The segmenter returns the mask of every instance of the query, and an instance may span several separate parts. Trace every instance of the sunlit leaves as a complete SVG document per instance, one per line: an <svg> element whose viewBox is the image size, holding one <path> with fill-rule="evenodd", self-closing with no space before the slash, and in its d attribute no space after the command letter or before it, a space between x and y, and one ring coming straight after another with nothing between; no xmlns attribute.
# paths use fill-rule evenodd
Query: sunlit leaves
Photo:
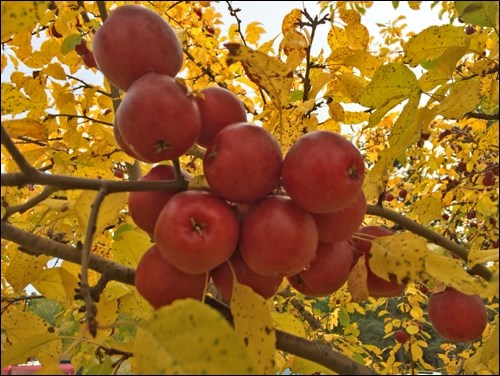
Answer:
<svg viewBox="0 0 500 376"><path fill-rule="evenodd" d="M255 51L243 45L233 44L225 44L229 51L227 59L227 64L232 64L239 61L243 66L247 75L252 81L266 92L276 104L277 107L282 107L288 103L289 93L292 87L292 80L293 82L292 72L288 66L280 61L258 51Z"/></svg>
<svg viewBox="0 0 500 376"><path fill-rule="evenodd" d="M245 345L248 350L251 357L258 368L257 373L268 374L273 373L274 368L275 344L276 340L274 330L273 321L269 309L264 298L257 294L248 286L233 281L233 288L230 306L233 317L235 329L238 337Z"/></svg>
<svg viewBox="0 0 500 376"><path fill-rule="evenodd" d="M442 100L438 110L445 118L452 119L458 119L464 116L468 112L474 110L481 100L479 93L480 87L480 77L473 77L473 78L456 82L452 87L449 95Z"/></svg>
<svg viewBox="0 0 500 376"><path fill-rule="evenodd" d="M462 28L450 25L445 25L441 26L432 26L424 30L409 40L404 46L405 57L403 61L411 67L413 67L423 62L433 60L441 56L447 49L455 47L468 47L469 40Z"/></svg>
<svg viewBox="0 0 500 376"><path fill-rule="evenodd" d="M379 67L370 83L363 89L359 97L359 103L364 106L370 108L378 108L384 106L392 100L399 100L399 102L409 97L410 93L416 89L418 85L415 75L408 67L400 63L390 63Z"/></svg>
<svg viewBox="0 0 500 376"><path fill-rule="evenodd" d="M42 141L46 141L48 137L48 133L46 127L41 123L33 119L26 118L22 119L18 119L8 120L2 121L2 124L11 138L29 138Z"/></svg>
<svg viewBox="0 0 500 376"><path fill-rule="evenodd" d="M247 350L227 321L216 311L203 303L190 299L176 301L170 305L155 311L151 318L138 328L135 340L134 358L137 365L136 371L142 374L169 374L173 373L192 374L243 374L256 373L257 369L250 357Z"/></svg>
<svg viewBox="0 0 500 376"><path fill-rule="evenodd" d="M124 193L118 193L107 195L104 199L99 209L97 221L95 225L95 233L100 234L108 224L114 223L125 205L127 200L127 193L123 192ZM75 203L73 208L77 214L77 216L81 229L83 235L85 235L88 226L90 214L93 207L96 196L96 192L90 191L83 191L82 193Z"/></svg>
<svg viewBox="0 0 500 376"><path fill-rule="evenodd" d="M23 30L29 29L35 26L42 17L49 5L50 1L2 1L1 13L2 27L1 37L2 41L13 34Z"/></svg>
<svg viewBox="0 0 500 376"><path fill-rule="evenodd" d="M418 236L410 233L403 233L390 236L380 237L372 240L369 263L371 270L380 277L388 281L390 280L389 276L391 275L397 278L398 283L404 283L421 279L425 271L425 260L428 250L427 245L425 240Z"/></svg>
<svg viewBox="0 0 500 376"><path fill-rule="evenodd" d="M34 288L47 298L58 302L70 307L74 301L75 291L78 287L78 281L76 277L64 268L60 267L56 267L52 268L47 268L42 271L36 280L32 281Z"/></svg>

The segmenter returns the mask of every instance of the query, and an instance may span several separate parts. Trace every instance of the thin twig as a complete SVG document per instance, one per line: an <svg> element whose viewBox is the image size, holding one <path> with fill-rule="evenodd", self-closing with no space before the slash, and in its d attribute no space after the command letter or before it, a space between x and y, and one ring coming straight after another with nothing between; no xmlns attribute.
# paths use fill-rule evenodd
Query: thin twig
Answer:
<svg viewBox="0 0 500 376"><path fill-rule="evenodd" d="M38 171L33 167L29 163L15 145L4 127L3 122L1 125L1 142L5 147L12 157L15 162L24 174L27 176L37 175ZM2 183L3 186L3 180Z"/></svg>
<svg viewBox="0 0 500 376"><path fill-rule="evenodd" d="M48 114L48 117L51 118L59 117L78 118L82 118L91 121L95 123L98 123L109 126L113 126L113 123L101 120L96 119L85 115L65 114Z"/></svg>
<svg viewBox="0 0 500 376"><path fill-rule="evenodd" d="M82 296L85 303L87 322L90 334L94 337L96 336L98 324L96 320L97 309L91 293L90 287L88 283L89 258L91 253L91 249L96 229L96 225L98 217L98 213L101 205L108 192L104 185L98 192L92 204L87 227L86 235L81 254L81 272L80 293Z"/></svg>

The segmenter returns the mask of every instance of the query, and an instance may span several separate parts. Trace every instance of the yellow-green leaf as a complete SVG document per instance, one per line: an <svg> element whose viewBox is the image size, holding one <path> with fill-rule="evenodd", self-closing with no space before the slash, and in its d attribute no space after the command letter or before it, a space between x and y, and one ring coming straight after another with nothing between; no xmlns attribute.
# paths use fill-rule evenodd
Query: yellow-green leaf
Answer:
<svg viewBox="0 0 500 376"><path fill-rule="evenodd" d="M254 374L259 372L251 359L247 349L237 336L233 329L220 313L202 302L191 299L182 299L174 302L155 311L149 320L144 323L138 328L134 344L134 359L136 363L136 371L141 374L236 374Z"/></svg>
<svg viewBox="0 0 500 376"><path fill-rule="evenodd" d="M11 346L7 347L3 353L2 351L1 363L2 367L12 364L17 364L24 363L31 357L36 357L44 367L44 371L47 370L47 374L51 374L48 369L51 369L55 361L58 365L62 348L61 337L54 333L36 333Z"/></svg>
<svg viewBox="0 0 500 376"><path fill-rule="evenodd" d="M431 196L427 196L420 199L413 204L412 211L419 219L422 224L426 226L432 221L441 218L441 202L439 198Z"/></svg>
<svg viewBox="0 0 500 376"><path fill-rule="evenodd" d="M273 320L275 329L278 329L297 336L303 337L306 335L305 331L304 322L300 320L295 316L291 313L287 312L280 312L272 311L271 316Z"/></svg>
<svg viewBox="0 0 500 376"><path fill-rule="evenodd" d="M112 246L113 251L114 261L125 266L136 267L140 259L146 250L150 248L152 244L150 236L142 230L135 230L133 231L124 231L118 235L119 239L114 242Z"/></svg>
<svg viewBox="0 0 500 376"><path fill-rule="evenodd" d="M455 1L455 8L459 13L464 22L480 26L492 27L496 27L496 21L498 18L498 2L494 1Z"/></svg>
<svg viewBox="0 0 500 376"><path fill-rule="evenodd" d="M354 266L351 270L348 280L348 289L352 297L352 302L359 302L364 300L368 298L369 296L367 285L367 271L366 264L364 256L359 258Z"/></svg>
<svg viewBox="0 0 500 376"><path fill-rule="evenodd" d="M48 130L44 125L37 121L33 119L27 118L20 119L6 120L2 121L2 124L11 138L17 138L21 137L25 138L29 138L37 140L46 141L48 137Z"/></svg>
<svg viewBox="0 0 500 376"><path fill-rule="evenodd" d="M227 59L228 66L236 62L240 62L244 68L248 78L267 93L275 103L278 108L283 107L288 103L290 92L292 88L293 76L292 72L288 66L280 61L263 53L251 49L243 45L233 43L224 44L229 51Z"/></svg>
<svg viewBox="0 0 500 376"><path fill-rule="evenodd" d="M11 344L16 344L24 341L36 334L45 334L53 332L54 328L52 327L39 316L29 311L26 311L21 308L15 307L17 308L10 308L2 313L2 329L5 330ZM3 360L3 353L2 355L2 362Z"/></svg>
<svg viewBox="0 0 500 376"><path fill-rule="evenodd" d="M50 1L2 1L1 6L1 36L2 42L13 34L26 29L30 29L35 26L37 22L41 19L43 15L48 8Z"/></svg>
<svg viewBox="0 0 500 376"><path fill-rule="evenodd" d="M473 78L459 81L453 84L449 95L442 100L438 108L438 112L446 118L451 119L460 119L468 112L473 111L479 104L481 100L480 91L481 77L475 77Z"/></svg>
<svg viewBox="0 0 500 376"><path fill-rule="evenodd" d="M44 269L37 279L32 282L33 286L44 296L49 299L57 301L68 306L70 306L74 300L75 291L78 287L78 281L76 277L64 268L60 267L55 267L48 269Z"/></svg>
<svg viewBox="0 0 500 376"><path fill-rule="evenodd" d="M126 192L121 192L108 195L104 198L99 209L95 232L97 234L103 231L106 226L114 222L118 219L120 212L124 207L127 201L128 196ZM80 196L76 201L73 208L75 210L81 230L81 234L85 235L87 229L90 213L97 193L92 191L83 191Z"/></svg>
<svg viewBox="0 0 500 376"><path fill-rule="evenodd" d="M11 255L9 264L3 275L15 292L19 294L22 293L23 289L39 276L45 266L50 259L50 256L41 255L36 257L27 254L16 249L9 250L9 255ZM4 253L4 249L2 249L2 254Z"/></svg>
<svg viewBox="0 0 500 376"><path fill-rule="evenodd" d="M258 368L257 372L261 374L270 374L274 373L274 358L276 349L275 344L276 340L273 321L265 299L256 293L248 286L233 281L233 285L232 296L230 306L233 317L235 329L238 337L245 345L249 351L251 357Z"/></svg>
<svg viewBox="0 0 500 376"><path fill-rule="evenodd" d="M477 278L467 273L464 268L463 263L459 260L438 254L434 252L429 252L426 258L426 265L425 265L427 273L437 280L443 282L446 286L450 286L468 295L477 294L483 296L490 294L490 290ZM498 292L498 280L494 282L496 285L496 289Z"/></svg>
<svg viewBox="0 0 500 376"><path fill-rule="evenodd" d="M472 248L469 252L467 256L467 262L469 267L472 267L477 264L489 262L498 262L499 258L499 249L484 250L482 249L476 249Z"/></svg>
<svg viewBox="0 0 500 376"><path fill-rule="evenodd" d="M428 253L427 242L422 238L412 233L400 233L390 236L379 237L372 240L369 262L370 267L375 274L388 281L391 280L389 276L393 276L397 278L398 283L408 283L409 281L420 280L424 277L425 269L425 260Z"/></svg>
<svg viewBox="0 0 500 376"><path fill-rule="evenodd" d="M411 38L404 46L404 62L413 67L425 61L430 61L440 57L447 49L455 47L467 47L470 41L464 31L462 27L447 25L433 26L425 29Z"/></svg>
<svg viewBox="0 0 500 376"><path fill-rule="evenodd" d="M398 99L395 105L409 97L410 93L414 92L418 87L418 83L414 73L404 64L395 62L380 66L375 73L372 80L361 92L359 96L359 103L364 106L370 108L378 108L384 106L391 101Z"/></svg>
<svg viewBox="0 0 500 376"><path fill-rule="evenodd" d="M442 55L438 58L432 68L427 71L418 81L422 90L427 92L440 85L450 80L454 71L455 71L457 62L462 58L467 51L467 48L463 47L450 47L444 51Z"/></svg>

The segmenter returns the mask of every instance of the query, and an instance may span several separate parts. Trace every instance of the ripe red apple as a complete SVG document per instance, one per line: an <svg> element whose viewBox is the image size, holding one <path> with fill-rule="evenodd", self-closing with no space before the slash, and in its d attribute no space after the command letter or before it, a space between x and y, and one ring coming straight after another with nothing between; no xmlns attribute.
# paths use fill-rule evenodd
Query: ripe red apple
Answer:
<svg viewBox="0 0 500 376"><path fill-rule="evenodd" d="M252 271L246 264L240 255L239 251L235 251L228 260L211 271L210 273L215 285L226 301L230 302L232 296L233 280L233 275L231 268L233 269L238 283L248 286L255 292L266 299L272 298L277 291L282 282L283 277L277 276L263 276Z"/></svg>
<svg viewBox="0 0 500 376"><path fill-rule="evenodd" d="M111 12L100 28L98 28L93 39L93 50L98 68L110 82L123 91L127 91L134 81L149 72L154 72L175 77L182 67L183 59L182 47L174 30L159 14L143 6L137 5L122 5Z"/></svg>
<svg viewBox="0 0 500 376"><path fill-rule="evenodd" d="M300 292L307 295L319 297L330 295L342 287L347 281L354 262L354 252L352 247L348 241L341 241L333 244L323 243L319 243L318 246L315 259L311 262L308 268L295 275L287 277L291 285Z"/></svg>
<svg viewBox="0 0 500 376"><path fill-rule="evenodd" d="M488 170L483 174L482 183L485 186L494 186L496 181L494 173L492 170Z"/></svg>
<svg viewBox="0 0 500 376"><path fill-rule="evenodd" d="M118 126L113 126L113 133L116 141L121 150L124 152L128 155L136 159L139 159L139 155L138 157L133 150L129 147L127 143L124 142L119 132ZM144 162L152 163L152 161L146 161Z"/></svg>
<svg viewBox="0 0 500 376"><path fill-rule="evenodd" d="M140 78L132 85L122 101L116 113L114 126L118 127L118 132L122 140L140 160L147 162L158 162L178 158L194 145L199 134L201 125L201 121L198 108L194 97L188 96L185 88L174 79L166 75L155 73L148 73Z"/></svg>
<svg viewBox="0 0 500 376"><path fill-rule="evenodd" d="M356 254L360 257L364 257L367 269L367 286L370 297L392 297L401 295L404 292L406 285L397 283L396 279L388 281L376 275L371 269L369 265L369 261L371 246L371 240L378 237L385 236L389 236L393 235L393 231L380 226L366 226L359 229L352 237L352 242Z"/></svg>
<svg viewBox="0 0 500 376"><path fill-rule="evenodd" d="M408 334L405 329L399 329L394 333L394 337L396 341L402 344L408 341Z"/></svg>
<svg viewBox="0 0 500 376"><path fill-rule="evenodd" d="M458 342L477 340L482 334L487 325L488 319L486 308L482 299L477 295L467 295L451 287L447 287L443 292L432 294L429 299L428 308L429 320L439 335L446 339Z"/></svg>
<svg viewBox="0 0 500 376"><path fill-rule="evenodd" d="M226 200L242 203L250 203L271 193L279 185L282 159L282 153L278 143L271 133L259 126L247 123L236 123L225 127L218 132L205 154L203 161L203 168L206 179L212 191Z"/></svg>
<svg viewBox="0 0 500 376"><path fill-rule="evenodd" d="M318 244L317 230L311 214L300 209L290 198L282 196L269 196L252 205L241 222L240 239L240 252L243 259L250 269L259 274L270 276L288 276L296 274L305 269L314 258Z"/></svg>
<svg viewBox="0 0 500 376"><path fill-rule="evenodd" d="M156 309L169 304L178 299L191 298L201 300L205 293L206 277L206 273L200 274L188 274L181 271L169 264L160 253L156 245L153 245L145 252L139 261L135 273L135 285L139 294L151 304Z"/></svg>
<svg viewBox="0 0 500 376"><path fill-rule="evenodd" d="M290 148L284 158L282 166L282 183L285 189L295 203L306 211L320 214L329 213L343 209L353 203L361 188L364 178L364 159L358 150L351 142L341 135L333 132L321 130L306 134L296 141Z"/></svg>
<svg viewBox="0 0 500 376"><path fill-rule="evenodd" d="M128 200L128 204L130 215L137 226L150 234L154 234L154 230L157 219L164 205L176 194L181 191L164 191L134 191L129 193ZM156 165L146 174L138 179L141 181L175 180L175 171L172 165Z"/></svg>
<svg viewBox="0 0 500 376"><path fill-rule="evenodd" d="M89 50L84 53L82 57L83 59L84 64L89 68L95 68L97 67L93 52Z"/></svg>
<svg viewBox="0 0 500 376"><path fill-rule="evenodd" d="M404 200L407 196L408 192L405 188L401 188L398 195L400 198Z"/></svg>
<svg viewBox="0 0 500 376"><path fill-rule="evenodd" d="M219 197L208 192L191 190L181 192L172 197L164 206L157 219L154 234L156 243L162 255L174 266L184 272L192 274L197 274L207 272L221 264L229 258L236 248L239 235L239 224L235 214L229 205Z"/></svg>
<svg viewBox="0 0 500 376"><path fill-rule="evenodd" d="M200 112L201 120L201 131L197 143L206 148L211 144L216 134L223 128L231 124L241 122L247 122L246 112L242 102L230 91L221 87L205 87L196 98Z"/></svg>
<svg viewBox="0 0 500 376"><path fill-rule="evenodd" d="M366 207L367 205L365 196L362 190L360 190L353 203L347 207L336 212L323 214L312 214L318 230L318 238L320 242L333 243L344 240L350 239L352 235L362 224L366 211Z"/></svg>

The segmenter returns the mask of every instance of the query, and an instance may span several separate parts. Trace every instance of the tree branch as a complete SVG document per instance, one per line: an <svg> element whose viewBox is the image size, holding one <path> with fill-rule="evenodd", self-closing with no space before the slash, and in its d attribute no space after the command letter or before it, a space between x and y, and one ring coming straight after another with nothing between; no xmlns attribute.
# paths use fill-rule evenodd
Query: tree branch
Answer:
<svg viewBox="0 0 500 376"><path fill-rule="evenodd" d="M462 259L462 260L467 261L468 257L468 250L464 247L448 239L434 231L400 214L377 205L368 205L367 208L366 214L382 217L392 221L400 225L404 228L430 241L431 242L448 250ZM487 281L491 281L492 275L491 271L481 264L478 264L470 269L470 273L480 276Z"/></svg>
<svg viewBox="0 0 500 376"><path fill-rule="evenodd" d="M31 166L19 150L15 145L5 129L3 123L1 125L1 142L5 147L21 170L28 177L32 175L37 173L37 170ZM3 186L3 180L2 183Z"/></svg>
<svg viewBox="0 0 500 376"><path fill-rule="evenodd" d="M311 341L276 329L276 349L311 360L328 368L339 374L361 375L376 374L373 370L333 350L327 345L317 341ZM82 258L80 252L77 248L48 239L42 238L31 233L17 228L3 221L1 225L2 238L16 243L21 246L21 251L36 255L44 254L79 264ZM89 268L107 276L108 280L114 280L131 285L134 285L134 276L135 270L116 263L97 255L90 254L88 264ZM232 317L229 306L207 295L205 302L217 310L232 324Z"/></svg>
<svg viewBox="0 0 500 376"><path fill-rule="evenodd" d="M23 204L12 206L6 206L4 216L2 217L2 221L6 221L11 215L17 212L22 213L30 209L43 201L49 197L54 193L58 191L58 189L51 186L46 186L39 194L32 198L27 201Z"/></svg>

